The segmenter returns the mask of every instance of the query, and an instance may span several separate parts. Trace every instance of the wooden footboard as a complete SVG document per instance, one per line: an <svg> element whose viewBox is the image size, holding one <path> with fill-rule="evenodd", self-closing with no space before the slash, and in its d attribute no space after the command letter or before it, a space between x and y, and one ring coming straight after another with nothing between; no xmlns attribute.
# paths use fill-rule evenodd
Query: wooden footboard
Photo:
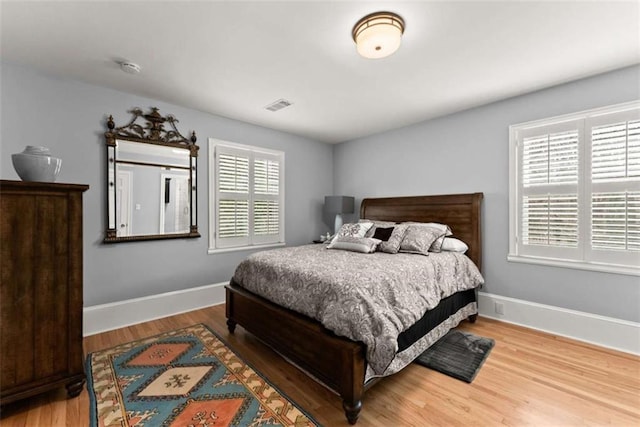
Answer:
<svg viewBox="0 0 640 427"><path fill-rule="evenodd" d="M365 345L340 337L315 322L310 322L308 318L294 312L271 303L243 289L232 281L226 288L226 309L227 323L230 333L234 332L237 323L295 364L336 392L341 396L346 417L351 425L356 423L362 406L362 397L364 393L365 363Z"/></svg>

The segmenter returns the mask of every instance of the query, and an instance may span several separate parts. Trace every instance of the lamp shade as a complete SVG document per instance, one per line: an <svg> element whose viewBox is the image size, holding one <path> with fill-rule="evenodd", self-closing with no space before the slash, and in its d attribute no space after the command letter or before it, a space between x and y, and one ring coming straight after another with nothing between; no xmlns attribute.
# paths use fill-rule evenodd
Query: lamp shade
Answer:
<svg viewBox="0 0 640 427"><path fill-rule="evenodd" d="M324 207L325 212L332 215L339 214L349 214L354 212L354 197L348 196L325 196Z"/></svg>
<svg viewBox="0 0 640 427"><path fill-rule="evenodd" d="M399 16L391 12L377 12L366 16L359 21L354 27L352 31L352 37L356 44L357 50L360 55L366 58L375 59L383 58L392 54L400 47L402 35L404 31L404 20Z"/></svg>

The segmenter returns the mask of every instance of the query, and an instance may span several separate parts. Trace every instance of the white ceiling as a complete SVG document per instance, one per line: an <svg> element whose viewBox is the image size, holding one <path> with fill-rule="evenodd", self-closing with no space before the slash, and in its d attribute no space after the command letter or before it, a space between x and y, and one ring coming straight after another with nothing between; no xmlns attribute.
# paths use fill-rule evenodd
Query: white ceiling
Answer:
<svg viewBox="0 0 640 427"><path fill-rule="evenodd" d="M50 73L76 79L332 143L353 139L640 62L640 1L576 1L563 2L462 1L251 1L104 1L62 2L2 1L1 6L1 60L36 67ZM386 59L368 60L357 56L350 29L364 14L387 9L402 16L407 26L400 50ZM121 72L116 61L133 61L143 68L138 76ZM283 97L294 104L277 112L266 111L264 107Z"/></svg>

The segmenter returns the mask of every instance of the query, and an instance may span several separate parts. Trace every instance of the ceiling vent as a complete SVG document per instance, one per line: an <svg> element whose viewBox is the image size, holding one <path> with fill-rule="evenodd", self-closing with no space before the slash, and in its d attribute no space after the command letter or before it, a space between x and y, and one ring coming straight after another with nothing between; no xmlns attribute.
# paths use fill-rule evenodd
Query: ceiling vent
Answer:
<svg viewBox="0 0 640 427"><path fill-rule="evenodd" d="M129 62L121 62L120 64L121 70L129 74L136 74L140 73L141 69L141 67L137 64Z"/></svg>
<svg viewBox="0 0 640 427"><path fill-rule="evenodd" d="M266 106L265 108L270 111L275 112L291 105L293 104L289 101L284 99L280 99Z"/></svg>

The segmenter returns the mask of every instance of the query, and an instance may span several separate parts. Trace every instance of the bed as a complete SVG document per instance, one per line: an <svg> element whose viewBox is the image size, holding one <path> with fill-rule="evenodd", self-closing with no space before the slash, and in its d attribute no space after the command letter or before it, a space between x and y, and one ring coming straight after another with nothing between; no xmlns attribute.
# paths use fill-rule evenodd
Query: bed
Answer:
<svg viewBox="0 0 640 427"><path fill-rule="evenodd" d="M309 375L340 395L347 420L351 424L355 424L361 411L364 392L378 380L379 376L371 375L371 368L367 362L367 347L364 343L339 336L324 327L320 322L274 303L244 288L232 279L226 290L226 314L229 331L233 334L236 325L240 325L304 371ZM361 201L360 218L398 223L407 221L426 222L436 222L449 225L455 236L466 243L469 248L466 254L480 270L482 264L481 219L481 209L482 193L448 195L382 198L368 198ZM475 289L468 289L453 294L441 300L437 306L426 312L422 318L398 337L398 349L406 348L427 333L431 342L436 340L458 324L462 315L475 322L477 310Z"/></svg>

